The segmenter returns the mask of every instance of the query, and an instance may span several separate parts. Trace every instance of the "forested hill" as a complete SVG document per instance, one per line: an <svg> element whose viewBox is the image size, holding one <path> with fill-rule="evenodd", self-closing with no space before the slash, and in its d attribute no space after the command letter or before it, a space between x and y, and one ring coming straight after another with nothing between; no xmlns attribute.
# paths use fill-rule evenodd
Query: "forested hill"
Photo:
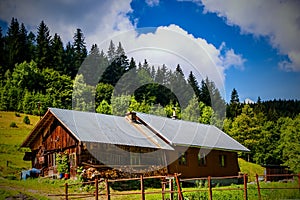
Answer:
<svg viewBox="0 0 300 200"><path fill-rule="evenodd" d="M207 78L198 81L192 71L186 76L183 72L180 63L176 66L165 66L163 60L161 66L155 67L148 63L146 57L143 63L136 63L133 57L128 59L120 41L111 41L107 52L101 51L95 43L88 52L85 44L84 35L81 29L74 30L74 41L63 44L59 34L50 35L50 31L46 24L42 21L38 27L37 35L27 31L24 24L19 24L18 20L13 18L5 36L0 28L0 110L37 114L44 114L48 107L52 107L90 111L107 114L124 115L128 110L132 110L171 117L175 109L178 118L208 124L214 124L251 150L249 155L239 155L260 164L286 164L295 172L300 172L300 100L279 100L261 101L259 96L257 102L250 104L240 102L237 89L233 89L230 102L226 103L214 83ZM87 66L92 63L96 64L97 68L80 70L83 63ZM116 46L114 42L118 42Z"/></svg>

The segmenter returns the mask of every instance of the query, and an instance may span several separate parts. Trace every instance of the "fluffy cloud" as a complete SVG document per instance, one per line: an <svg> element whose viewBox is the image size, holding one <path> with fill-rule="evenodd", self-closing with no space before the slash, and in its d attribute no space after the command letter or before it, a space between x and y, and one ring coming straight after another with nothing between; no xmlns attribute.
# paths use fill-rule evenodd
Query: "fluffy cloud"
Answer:
<svg viewBox="0 0 300 200"><path fill-rule="evenodd" d="M159 5L159 0L147 0L145 1L147 5L151 7Z"/></svg>
<svg viewBox="0 0 300 200"><path fill-rule="evenodd" d="M300 42L299 38L300 32L300 1L286 0L267 1L255 0L230 0L226 1L218 0L214 1L202 0L202 4L206 12L211 12L216 13L219 17L224 17L229 25L238 25L241 29L242 33L248 33L253 34L256 36L265 36L269 37L271 45L279 50L280 53L289 57L289 61L285 61L279 64L280 67L288 71L300 71ZM195 3L199 3L199 0L195 1Z"/></svg>
<svg viewBox="0 0 300 200"><path fill-rule="evenodd" d="M168 26L163 26L151 29L138 29L123 33L111 38L102 44L101 48L107 48L110 40L117 41L121 41L129 57L134 57L137 61L142 63L146 59L151 65L158 66L162 66L162 64L166 64L170 68L175 68L179 63L186 75L186 77L191 70L200 80L207 77L215 82L217 86L224 95L225 70L232 66L243 69L245 59L243 59L241 55L236 55L233 49L227 49L225 43L224 43L218 48L201 38L196 38L180 27L173 24Z"/></svg>

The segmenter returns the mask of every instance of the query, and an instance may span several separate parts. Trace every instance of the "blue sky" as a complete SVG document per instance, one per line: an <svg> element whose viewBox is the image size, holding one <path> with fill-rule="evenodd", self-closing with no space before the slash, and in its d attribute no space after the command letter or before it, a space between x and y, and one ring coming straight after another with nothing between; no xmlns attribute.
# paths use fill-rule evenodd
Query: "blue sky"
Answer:
<svg viewBox="0 0 300 200"><path fill-rule="evenodd" d="M64 42L71 41L76 28L81 28L85 36L88 49L95 43L104 49L108 46L108 41L112 40L116 43L121 41L129 57L133 56L138 62L146 58L150 64L157 66L164 64L173 69L179 63L186 73L193 69L199 80L207 76L214 81L228 102L232 89L236 88L242 101L248 98L256 101L259 95L262 100L283 99L300 99L300 42L298 38L300 34L300 1L269 1L257 0L249 1L245 0L209 1L205 0L161 1L157 0L133 1L106 0L72 1L62 0L46 1L28 0L24 1L12 0L2 0L0 4L0 15L1 25L5 30L5 23L10 23L11 18L15 17L26 25L27 29L35 32L39 22L43 19L50 29L52 34L57 33L61 36Z"/></svg>

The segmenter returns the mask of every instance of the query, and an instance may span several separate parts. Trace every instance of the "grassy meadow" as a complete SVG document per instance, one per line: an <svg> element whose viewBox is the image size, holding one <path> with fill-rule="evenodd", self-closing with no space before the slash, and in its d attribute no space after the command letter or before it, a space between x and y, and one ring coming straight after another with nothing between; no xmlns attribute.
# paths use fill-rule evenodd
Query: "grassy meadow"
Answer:
<svg viewBox="0 0 300 200"><path fill-rule="evenodd" d="M38 121L40 117L28 115L31 124L26 124L22 121L26 115L13 112L0 112L0 200L9 197L25 197L28 199L61 199L61 197L49 197L48 194L64 194L64 183L67 182L71 184L80 182L77 180L59 180L44 178L20 180L20 171L31 168L31 163L23 161L24 152L30 149L21 149L19 148L21 144L28 135ZM278 190L266 190L262 191L262 195L263 199L300 199L300 192L297 190ZM239 159L239 163L241 171L249 175L249 182L253 182L255 174L263 174L264 168L258 165ZM213 199L243 199L243 190L231 191L221 191L213 190ZM196 189L203 189L205 192L188 192L184 193L185 199L208 199L207 192L207 188L200 186L195 188L183 188L184 191L188 191ZM80 185L71 186L68 193L73 193L80 194L89 192L89 194L93 192L94 186L90 185ZM291 183L261 183L261 187L297 187L297 182L293 182ZM248 187L249 199L258 199L256 185L252 183ZM141 199L140 195L120 196L112 196L112 199ZM161 199L161 194L146 194L146 199L152 200ZM161 189L148 188L145 192L161 191ZM243 185L231 185L230 188L243 188ZM101 182L99 186L100 190L104 193L104 186ZM17 127L9 127L13 121ZM111 190L112 193L120 193L120 191ZM105 199L103 197L99 199Z"/></svg>

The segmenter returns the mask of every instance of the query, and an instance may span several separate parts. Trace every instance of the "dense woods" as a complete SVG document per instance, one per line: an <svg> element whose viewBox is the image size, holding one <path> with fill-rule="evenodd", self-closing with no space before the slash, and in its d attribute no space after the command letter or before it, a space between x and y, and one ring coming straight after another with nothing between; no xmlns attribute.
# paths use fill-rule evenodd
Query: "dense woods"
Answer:
<svg viewBox="0 0 300 200"><path fill-rule="evenodd" d="M18 20L13 18L5 35L0 28L0 109L6 111L14 111L37 115L44 114L48 107L94 111L106 114L123 115L129 110L171 117L175 108L178 118L208 124L213 124L221 128L228 134L251 150L251 154L239 155L259 164L283 164L289 166L292 171L300 172L300 100L275 100L263 101L258 97L257 102L250 104L240 102L237 89L233 89L230 102L226 103L213 82L207 78L198 81L192 71L185 77L180 64L173 66L167 66L162 63L160 67L155 67L148 63L146 57L143 63L138 63L132 58L128 58L120 41L110 41L107 52L101 51L95 43L88 52L85 44L84 35L81 29L74 30L73 41L64 45L58 33L50 36L50 31L46 24L42 21L38 27L37 35L27 31L24 24L19 24ZM114 42L118 42L116 46Z"/></svg>

